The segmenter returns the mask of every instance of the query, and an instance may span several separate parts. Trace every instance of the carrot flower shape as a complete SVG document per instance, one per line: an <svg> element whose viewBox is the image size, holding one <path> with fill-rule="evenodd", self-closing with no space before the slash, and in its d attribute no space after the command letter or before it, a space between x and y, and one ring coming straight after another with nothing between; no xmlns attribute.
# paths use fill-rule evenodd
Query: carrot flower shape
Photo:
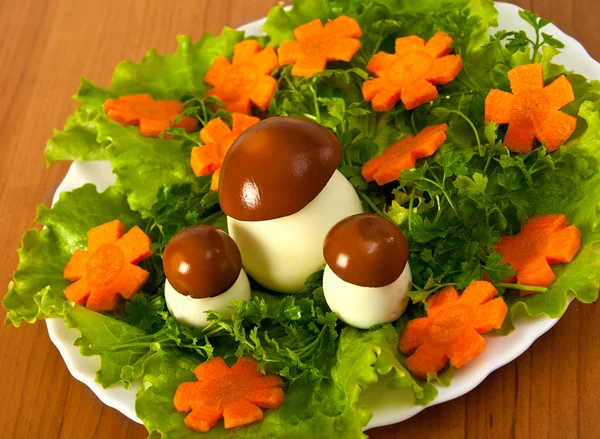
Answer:
<svg viewBox="0 0 600 439"><path fill-rule="evenodd" d="M184 419L187 427L200 432L209 431L223 416L225 429L254 422L263 418L263 411L258 407L267 408L275 408L281 406L284 400L283 382L278 375L263 375L258 369L258 362L248 357L241 357L230 369L220 356L199 365L194 371L198 382L187 382L180 384L174 397L174 404L178 412L192 412Z"/></svg>
<svg viewBox="0 0 600 439"><path fill-rule="evenodd" d="M250 114L252 102L263 111L267 109L276 89L277 81L269 75L278 65L277 56L273 48L269 47L262 50L258 42L254 40L246 40L234 45L234 53L232 62L222 55L216 58L203 80L214 87L208 94L220 99L228 111L246 114Z"/></svg>
<svg viewBox="0 0 600 439"><path fill-rule="evenodd" d="M179 122L173 122L184 110L181 102L169 100L154 100L149 94L139 94L135 95L128 95L122 96L117 99L107 99L104 104L104 108L108 118L124 125L138 124L141 135L147 136L156 137L164 130L173 127L180 127L185 129L188 133L197 130L197 121L194 117L183 116Z"/></svg>
<svg viewBox="0 0 600 439"><path fill-rule="evenodd" d="M64 278L75 282L65 289L64 293L67 298L94 311L100 312L114 310L119 295L129 300L143 285L149 276L148 272L135 265L151 255L150 248L151 240L139 227L135 226L124 235L124 225L118 219L96 227L88 231L88 251L76 250L63 271Z"/></svg>
<svg viewBox="0 0 600 439"><path fill-rule="evenodd" d="M462 58L458 55L448 55L452 50L450 46L453 42L452 38L442 32L437 32L427 43L421 38L417 36L410 36L398 38L395 45L395 55L379 51L368 63L367 70L377 78L366 81L362 88L363 95L366 101L372 101L373 108L377 111L387 111L394 107L400 99L407 110L411 110L438 97L438 93L435 85L445 84L453 80L459 73L463 66Z"/></svg>
<svg viewBox="0 0 600 439"><path fill-rule="evenodd" d="M204 145L192 148L191 165L195 175L199 177L204 175L213 174L211 185L212 190L218 190L218 182L220 170L225 155L237 137L247 129L260 121L259 118L237 113L232 113L232 128L230 129L220 117L211 120L200 132L200 137Z"/></svg>
<svg viewBox="0 0 600 439"><path fill-rule="evenodd" d="M555 151L568 140L575 130L577 119L558 110L575 100L571 83L565 76L561 76L549 85L544 86L543 69L541 64L529 64L516 67L507 72L513 94L496 89L491 89L485 100L485 123L493 122L500 124L508 124L508 129L505 137L504 143L509 150L520 153L527 153L532 151L536 138L545 145L549 151Z"/></svg>
<svg viewBox="0 0 600 439"><path fill-rule="evenodd" d="M454 287L447 287L427 300L427 316L409 321L400 339L399 349L409 356L406 361L407 368L417 377L426 378L428 373L438 373L449 359L454 367L461 367L479 355L484 349L486 344L484 339L480 334L501 327L507 312L507 305L501 297L491 299L498 293L493 285L485 281L473 281L460 296Z"/></svg>
<svg viewBox="0 0 600 439"><path fill-rule="evenodd" d="M510 264L517 274L506 281L522 284L546 287L553 283L556 277L549 264L570 262L577 253L580 247L580 231L576 226L570 225L566 216L561 214L549 214L530 218L522 227L521 232L513 236L503 235L497 245L495 250L503 256L503 262ZM521 295L533 294L533 291L521 290Z"/></svg>
<svg viewBox="0 0 600 439"><path fill-rule="evenodd" d="M361 42L356 39L363 34L357 21L347 16L340 16L324 25L318 18L297 28L293 31L297 41L286 41L281 44L278 50L279 61L281 65L294 63L292 70L292 75L308 77L324 70L328 61L344 61L349 62L361 46Z"/></svg>
<svg viewBox="0 0 600 439"><path fill-rule="evenodd" d="M402 170L414 168L417 159L424 158L433 155L446 139L447 124L439 124L426 127L415 137L408 135L385 150L382 155L375 157L367 162L362 169L363 178L368 182L375 180L380 186L398 179Z"/></svg>

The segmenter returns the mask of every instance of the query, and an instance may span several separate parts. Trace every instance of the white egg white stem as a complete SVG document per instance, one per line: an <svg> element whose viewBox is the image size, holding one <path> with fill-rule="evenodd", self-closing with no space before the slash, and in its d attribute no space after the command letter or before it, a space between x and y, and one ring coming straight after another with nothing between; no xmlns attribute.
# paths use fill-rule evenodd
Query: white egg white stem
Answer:
<svg viewBox="0 0 600 439"><path fill-rule="evenodd" d="M357 328L367 329L374 325L391 322L399 318L407 307L409 299L410 283L412 278L410 268L407 262L405 269L395 281L388 285L381 287L367 287L355 285L339 278L328 265L325 269L323 281L324 294L327 302L332 311L344 322Z"/></svg>
<svg viewBox="0 0 600 439"><path fill-rule="evenodd" d="M285 217L263 221L241 221L228 217L228 232L240 249L244 268L251 277L260 284L274 291L285 293L294 293L301 290L307 277L324 265L323 244L326 235L335 224L346 217L363 212L362 204L355 190L346 178L337 169L327 184L315 199L298 212Z"/></svg>
<svg viewBox="0 0 600 439"><path fill-rule="evenodd" d="M165 298L168 310L181 324L194 327L203 328L209 325L207 311L219 312L225 318L230 318L233 312L231 308L233 299L251 300L251 291L249 281L245 272L242 268L238 277L234 284L226 291L218 296L203 298L196 298L181 294L175 290L167 279L165 289Z"/></svg>

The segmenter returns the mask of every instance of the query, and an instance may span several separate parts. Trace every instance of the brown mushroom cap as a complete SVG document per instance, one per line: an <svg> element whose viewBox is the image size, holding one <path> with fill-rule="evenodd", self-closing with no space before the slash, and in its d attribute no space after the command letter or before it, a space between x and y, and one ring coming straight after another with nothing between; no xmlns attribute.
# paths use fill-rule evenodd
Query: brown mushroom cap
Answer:
<svg viewBox="0 0 600 439"><path fill-rule="evenodd" d="M241 221L263 221L291 215L301 210L317 196L328 182L340 163L342 152L341 144L335 135L328 129L311 121L294 117L274 117L263 121L249 128L237 138L226 155L220 172L219 189L219 200L222 210L229 216Z"/></svg>
<svg viewBox="0 0 600 439"><path fill-rule="evenodd" d="M407 239L398 226L375 214L358 214L346 218L335 225L329 232L324 241L324 255L327 264L336 275L343 280L355 285L367 287L381 287L393 283L403 272L408 260L409 252Z"/></svg>
<svg viewBox="0 0 600 439"><path fill-rule="evenodd" d="M242 267L242 261L240 252L236 244L230 236L221 230L212 226L198 225L184 229L172 238L165 248L163 256L163 267L168 280L175 290L181 294L197 298L213 297L224 293L236 282Z"/></svg>

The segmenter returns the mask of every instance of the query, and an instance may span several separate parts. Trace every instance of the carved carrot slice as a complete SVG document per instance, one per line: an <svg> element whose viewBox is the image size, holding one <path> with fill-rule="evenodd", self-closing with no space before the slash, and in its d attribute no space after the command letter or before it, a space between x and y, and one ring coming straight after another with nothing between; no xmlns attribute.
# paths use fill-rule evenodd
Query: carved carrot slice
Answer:
<svg viewBox="0 0 600 439"><path fill-rule="evenodd" d="M237 137L247 129L260 121L258 118L237 113L233 113L232 118L232 129L230 129L220 117L212 120L201 130L200 137L204 145L192 148L191 161L191 167L197 177L213 173L211 184L211 190L218 190L218 182L220 169L225 155Z"/></svg>
<svg viewBox="0 0 600 439"><path fill-rule="evenodd" d="M509 71L508 76L511 84L512 94L496 89L491 89L485 100L485 118L486 124L493 121L499 124L508 124L508 129L503 143L513 152L524 153L532 152L536 138L546 146L549 151L555 151L568 140L575 130L577 119L558 110L575 100L571 83L565 76L561 76L550 84L544 87L543 69L541 64L529 64L516 67Z"/></svg>
<svg viewBox="0 0 600 439"><path fill-rule="evenodd" d="M296 28L294 32L297 41L286 41L281 44L278 50L279 64L294 64L291 75L308 77L324 70L327 62L336 60L349 62L361 46L361 42L356 39L363 34L357 21L347 16L340 16L324 25L317 19Z"/></svg>
<svg viewBox="0 0 600 439"><path fill-rule="evenodd" d="M246 40L235 45L232 63L223 56L217 57L211 66L204 80L213 87L208 94L220 99L228 111L251 115L252 102L263 111L267 109L277 86L277 81L269 75L278 65L277 56L273 48L269 47L262 49L256 40Z"/></svg>
<svg viewBox="0 0 600 439"><path fill-rule="evenodd" d="M116 220L91 229L88 233L88 251L76 250L66 266L63 274L65 278L75 282L65 289L64 293L66 298L95 311L109 311L114 309L119 295L129 300L143 285L149 276L148 272L134 265L151 255L150 248L151 241L145 233L136 226L123 235L123 225L120 221Z"/></svg>
<svg viewBox="0 0 600 439"><path fill-rule="evenodd" d="M426 378L428 373L438 373L449 359L454 367L462 367L481 353L485 348L485 339L479 334L501 327L507 312L507 306L501 297L492 298L498 293L491 283L483 281L473 281L461 295L452 287L447 287L427 300L427 316L410 321L401 336L399 346L401 351L409 356L406 361L407 368L417 377Z"/></svg>
<svg viewBox="0 0 600 439"><path fill-rule="evenodd" d="M248 357L241 357L230 369L220 356L198 365L195 371L198 382L185 382L179 385L173 400L176 409L180 412L191 412L185 419L185 423L188 428L201 432L209 431L223 416L225 428L232 428L241 425L248 424L263 418L262 408L275 408L281 406L284 400L283 382L278 375L263 375L258 369L258 362Z"/></svg>
<svg viewBox="0 0 600 439"><path fill-rule="evenodd" d="M446 139L447 124L439 124L426 127L415 137L407 136L386 149L383 154L370 160L363 166L362 173L364 179L368 182L375 180L377 184L382 185L398 179L402 170L414 168L417 159L428 157L435 153L439 147L443 144Z"/></svg>
<svg viewBox="0 0 600 439"><path fill-rule="evenodd" d="M504 235L498 243L495 250L503 256L503 262L510 264L517 273L514 277L506 280L510 282L516 281L521 284L546 287L553 283L556 277L549 264L570 262L577 253L580 247L580 232L577 227L569 224L567 217L561 214L549 214L530 218L522 227L521 232L514 236ZM520 295L528 295L534 292L522 290Z"/></svg>
<svg viewBox="0 0 600 439"><path fill-rule="evenodd" d="M417 36L409 36L396 39L395 54L379 52L368 63L367 70L377 78L366 81L363 85L362 92L366 101L372 101L373 108L377 111L386 111L392 109L400 99L406 108L411 110L438 97L438 93L435 85L445 84L453 80L462 69L463 65L461 55L448 55L451 51L452 38L442 32L437 32L427 43L421 38Z"/></svg>
<svg viewBox="0 0 600 439"><path fill-rule="evenodd" d="M178 122L174 123L174 121L183 111L183 105L179 101L161 100L155 101L150 95L146 94L120 96L118 99L109 99L105 101L104 108L108 118L124 125L138 124L141 135L157 137L162 131L171 127L180 127L185 129L188 133L197 130L197 121L194 117L185 116Z"/></svg>

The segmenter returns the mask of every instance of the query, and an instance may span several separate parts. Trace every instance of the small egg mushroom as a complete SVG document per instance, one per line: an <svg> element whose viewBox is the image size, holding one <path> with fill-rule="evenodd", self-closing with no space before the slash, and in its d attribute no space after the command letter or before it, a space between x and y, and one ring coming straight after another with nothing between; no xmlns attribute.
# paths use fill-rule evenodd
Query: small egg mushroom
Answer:
<svg viewBox="0 0 600 439"><path fill-rule="evenodd" d="M163 255L163 266L166 278L165 293L165 300L170 313L182 324L195 327L206 327L209 322L205 311L217 311L227 318L232 315L231 302L235 299L250 300L251 295L248 277L242 267L240 251L232 238L223 231L212 226L198 225L184 229L172 238L166 246Z"/></svg>
<svg viewBox="0 0 600 439"><path fill-rule="evenodd" d="M228 151L220 171L219 190L220 206L227 216L228 231L240 248L244 268L253 279L271 290L284 293L295 293L302 289L305 279L324 264L322 249L323 240L331 227L343 218L363 211L358 195L347 179L337 170L342 154L341 143L331 131L312 121L293 117L273 117L254 125L239 136Z"/></svg>
<svg viewBox="0 0 600 439"><path fill-rule="evenodd" d="M377 215L369 214L360 214L346 218L335 225L326 236L323 248L326 264L323 281L324 295L329 306L341 320L354 327L366 329L376 324L391 322L397 319L405 310L409 300L411 273L408 263L408 243L402 231L393 223Z"/></svg>

